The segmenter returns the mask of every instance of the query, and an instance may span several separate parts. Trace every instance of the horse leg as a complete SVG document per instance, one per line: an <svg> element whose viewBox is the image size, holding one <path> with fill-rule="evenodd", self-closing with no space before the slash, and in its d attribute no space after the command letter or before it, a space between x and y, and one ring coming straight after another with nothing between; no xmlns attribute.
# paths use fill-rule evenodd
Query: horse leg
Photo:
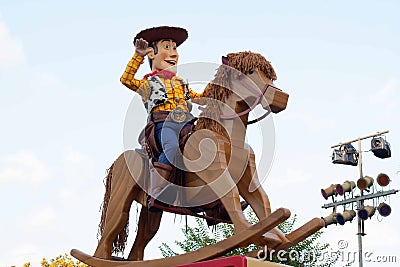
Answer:
<svg viewBox="0 0 400 267"><path fill-rule="evenodd" d="M248 202L257 216L260 221L265 218L271 214L270 202L267 194L262 187L260 183L256 167L255 158L255 154L250 147L250 154L248 164L244 173L238 184L238 188L241 196ZM256 243L260 245L267 245L272 248L285 243L290 242L285 236L278 228L273 228L270 232L263 235Z"/></svg>
<svg viewBox="0 0 400 267"><path fill-rule="evenodd" d="M244 215L241 207L240 196L239 192L237 188L238 187L233 187L230 191L221 198L222 203L226 209L230 218L234 225L235 231L235 232L239 232L251 226L251 225L247 220Z"/></svg>
<svg viewBox="0 0 400 267"><path fill-rule="evenodd" d="M94 256L105 259L112 259L111 253L112 255L113 243L118 235L124 228L128 221L129 217L129 209L133 201L133 197L130 197L131 193L131 188L127 188L126 190L117 194L109 200L112 208L113 206L113 211L107 214L105 227L101 238L95 251Z"/></svg>
<svg viewBox="0 0 400 267"><path fill-rule="evenodd" d="M138 228L136 238L132 248L127 259L136 261L143 260L144 254L144 250L148 243L150 242L157 232L159 228L163 212L161 211L149 211L147 207L142 206L138 224Z"/></svg>
<svg viewBox="0 0 400 267"><path fill-rule="evenodd" d="M251 226L244 215L241 207L239 191L232 177L228 168L227 160L230 149L230 145L224 137L208 130L199 130L190 136L185 146L184 155L189 160L184 164L189 170L190 173L197 177L205 183L210 194L215 194L221 201L234 225L235 231L239 232ZM206 161L208 166L204 166L204 169L198 170ZM207 145L207 141L213 143ZM195 166L192 170L190 166Z"/></svg>
<svg viewBox="0 0 400 267"><path fill-rule="evenodd" d="M242 210L239 191L236 185L228 171L226 167L220 166L224 164L214 162L208 169L197 173L198 177L202 180L207 184L211 184L211 188L216 195L218 196L226 210L233 224L234 224L235 232L239 232L251 226L245 217ZM230 188L229 190L225 189L228 187Z"/></svg>
<svg viewBox="0 0 400 267"><path fill-rule="evenodd" d="M260 183L256 167L255 158L254 152L250 149L249 160L245 171L243 175L239 181L237 185L241 196L248 202L257 216L260 220L270 215L271 214L271 210L269 198L267 194L262 187ZM254 190L251 193L250 190Z"/></svg>
<svg viewBox="0 0 400 267"><path fill-rule="evenodd" d="M256 169L254 153L251 150L250 155L250 159L244 174L238 184L239 191L244 199L248 202L259 219L259 221L271 214L270 202L268 196L265 192L260 184ZM254 242L258 245L267 245L267 247L276 251L285 250L294 245L302 241L323 227L325 223L319 218L315 218L294 231L286 235L281 232L278 228L275 228L270 231Z"/></svg>
<svg viewBox="0 0 400 267"><path fill-rule="evenodd" d="M129 212L131 205L138 190L137 184L135 183L127 166L128 160L136 159L138 155L132 154L134 157L127 158L128 154L123 153L114 163L110 179L111 179L110 198L107 207L102 235L95 252L93 256L105 259L112 259L113 242L127 223L129 218Z"/></svg>

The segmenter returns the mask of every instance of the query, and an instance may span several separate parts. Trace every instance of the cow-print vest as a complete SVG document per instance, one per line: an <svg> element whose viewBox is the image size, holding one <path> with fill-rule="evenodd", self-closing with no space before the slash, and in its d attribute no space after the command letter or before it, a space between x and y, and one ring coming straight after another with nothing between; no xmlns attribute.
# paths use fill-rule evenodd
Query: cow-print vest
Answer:
<svg viewBox="0 0 400 267"><path fill-rule="evenodd" d="M168 101L168 97L164 83L161 80L157 75L153 75L155 76L147 77L147 80L150 88L149 93L147 97L143 99L143 102L148 114L150 114L153 108L157 106L161 105L167 102ZM180 80L181 84L184 88L184 94L185 100L189 100L190 98L189 90L188 88L188 84L183 82L184 81Z"/></svg>

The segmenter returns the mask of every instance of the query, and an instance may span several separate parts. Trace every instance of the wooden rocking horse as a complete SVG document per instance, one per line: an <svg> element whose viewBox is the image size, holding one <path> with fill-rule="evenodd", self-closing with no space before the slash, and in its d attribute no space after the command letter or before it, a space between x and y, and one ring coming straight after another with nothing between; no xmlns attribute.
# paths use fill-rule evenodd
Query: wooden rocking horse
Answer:
<svg viewBox="0 0 400 267"><path fill-rule="evenodd" d="M104 198L102 220L100 226L101 237L94 255L90 256L78 250L70 251L73 256L87 264L98 267L109 266L172 266L220 257L236 247L252 244L262 245L275 250L286 249L303 240L324 226L324 220L315 218L296 230L285 235L275 227L290 217L290 210L281 208L271 213L270 201L258 180L254 151L244 142L248 123L254 122L248 120L249 113L256 105L260 105L267 111L259 120L271 112L278 113L286 108L288 95L275 87L273 83L276 78L275 71L267 60L259 54L249 52L229 53L223 60L207 90L207 104L199 118L194 131L187 140L183 152L183 160L186 170L181 191L177 191L180 206L160 206L160 210L152 211L147 210L146 193L144 189L149 175L149 159L139 150L129 150L120 155L110 168L106 181L106 193ZM202 216L211 220L213 208L221 202L229 217L229 221L234 224L235 235L214 245L191 252L165 259L143 260L145 247L158 231L163 211ZM127 226L131 204L134 200L142 205L135 242L126 260L114 258L112 252L123 251L127 236ZM259 219L257 224L251 225L243 215L240 196L249 204Z"/></svg>

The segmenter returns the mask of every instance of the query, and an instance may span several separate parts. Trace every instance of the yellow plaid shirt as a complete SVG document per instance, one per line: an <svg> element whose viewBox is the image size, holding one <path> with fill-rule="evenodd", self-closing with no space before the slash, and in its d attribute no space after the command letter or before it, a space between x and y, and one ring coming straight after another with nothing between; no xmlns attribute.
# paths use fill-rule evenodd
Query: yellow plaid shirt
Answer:
<svg viewBox="0 0 400 267"><path fill-rule="evenodd" d="M171 79L163 77L161 74L159 77L165 86L168 98L166 102L153 108L152 112L161 111L159 110L171 111L178 106L182 108L186 111L189 111L187 107L187 103L185 99L185 89L183 85L183 80L177 76L173 76ZM143 83L147 83L147 79L138 80L134 78L135 75L138 69L143 62L145 58L135 53L131 60L129 62L120 80L124 85L135 92L145 84ZM190 89L189 90L189 94L191 99L200 98L204 96L204 92L202 93L197 93Z"/></svg>

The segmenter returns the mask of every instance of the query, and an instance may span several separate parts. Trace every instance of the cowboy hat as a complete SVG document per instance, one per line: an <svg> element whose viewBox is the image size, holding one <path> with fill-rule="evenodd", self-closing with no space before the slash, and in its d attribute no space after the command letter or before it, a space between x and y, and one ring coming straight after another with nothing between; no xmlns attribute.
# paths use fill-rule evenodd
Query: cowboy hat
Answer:
<svg viewBox="0 0 400 267"><path fill-rule="evenodd" d="M145 40L149 43L150 43L164 39L170 39L176 42L177 47L178 46L184 42L188 37L188 33L185 29L177 27L163 26L158 26L160 27L155 27L143 30L136 35L134 39L134 43L135 43L137 39L142 38Z"/></svg>

